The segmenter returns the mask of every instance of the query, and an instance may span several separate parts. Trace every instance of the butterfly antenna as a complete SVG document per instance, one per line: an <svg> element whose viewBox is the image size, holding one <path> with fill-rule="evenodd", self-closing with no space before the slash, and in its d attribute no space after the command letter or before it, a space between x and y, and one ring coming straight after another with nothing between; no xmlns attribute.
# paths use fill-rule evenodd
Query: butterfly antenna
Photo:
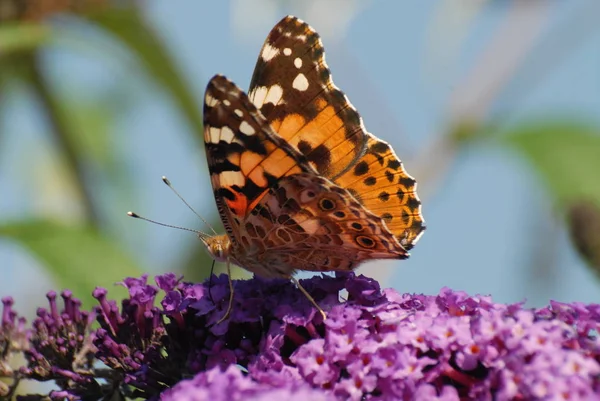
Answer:
<svg viewBox="0 0 600 401"><path fill-rule="evenodd" d="M164 177L163 175L162 180L174 193L198 218L206 224L215 235L217 235L217 233L211 225L198 213L191 206L178 192L172 185L169 179L165 176Z"/></svg>
<svg viewBox="0 0 600 401"><path fill-rule="evenodd" d="M133 212L129 211L127 215L134 218L146 221L151 223L170 228L172 228L180 230L192 232L196 234L202 239L204 238L202 237L207 235L202 232L197 230L173 225L171 225L163 223L153 220L147 218L139 215Z"/></svg>

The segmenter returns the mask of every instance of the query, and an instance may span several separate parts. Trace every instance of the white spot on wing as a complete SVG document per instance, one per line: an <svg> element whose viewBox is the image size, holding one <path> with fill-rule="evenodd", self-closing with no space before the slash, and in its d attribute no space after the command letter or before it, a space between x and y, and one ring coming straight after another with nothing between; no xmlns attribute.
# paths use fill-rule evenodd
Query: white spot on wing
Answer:
<svg viewBox="0 0 600 401"><path fill-rule="evenodd" d="M226 142L227 143L231 143L234 137L235 136L233 131L228 127L225 126L221 128L221 130L220 139Z"/></svg>
<svg viewBox="0 0 600 401"><path fill-rule="evenodd" d="M230 106L231 104L231 103L228 99L224 99L226 100L223 100L223 104L226 106Z"/></svg>
<svg viewBox="0 0 600 401"><path fill-rule="evenodd" d="M243 116L243 112L239 109L235 109L234 112L237 116L241 117Z"/></svg>
<svg viewBox="0 0 600 401"><path fill-rule="evenodd" d="M219 128L214 127L210 127L208 133L208 142L216 144L219 142L221 134L221 129Z"/></svg>
<svg viewBox="0 0 600 401"><path fill-rule="evenodd" d="M221 186L230 186L237 185L241 187L245 184L245 180L243 175L239 172L231 171L224 171L219 174L219 182Z"/></svg>
<svg viewBox="0 0 600 401"><path fill-rule="evenodd" d="M286 56L290 56L292 54L292 50L289 48L284 48L283 53Z"/></svg>
<svg viewBox="0 0 600 401"><path fill-rule="evenodd" d="M299 69L302 67L302 59L300 58L295 58L294 63L295 67Z"/></svg>
<svg viewBox="0 0 600 401"><path fill-rule="evenodd" d="M266 62L270 61L273 58L279 54L279 49L273 47L267 43L265 43L261 54L261 58Z"/></svg>
<svg viewBox="0 0 600 401"><path fill-rule="evenodd" d="M208 93L206 93L205 96L205 104L210 107L214 107L218 102L217 100Z"/></svg>
<svg viewBox="0 0 600 401"><path fill-rule="evenodd" d="M309 83L307 79L304 74L301 73L297 75L292 84L292 87L299 91L304 91L308 89L309 85Z"/></svg>
<svg viewBox="0 0 600 401"><path fill-rule="evenodd" d="M274 84L269 88L266 97L264 101L264 103L271 103L275 105L277 105L280 101L283 95L283 91L282 87L276 84Z"/></svg>
<svg viewBox="0 0 600 401"><path fill-rule="evenodd" d="M256 131L255 130L252 126L245 121L242 121L242 122L239 127L239 130L244 134L248 136L250 136L254 135Z"/></svg>
<svg viewBox="0 0 600 401"><path fill-rule="evenodd" d="M265 98L267 94L268 91L266 87L262 86L258 87L256 87L250 94L249 96L252 102L257 108L261 108L265 102Z"/></svg>

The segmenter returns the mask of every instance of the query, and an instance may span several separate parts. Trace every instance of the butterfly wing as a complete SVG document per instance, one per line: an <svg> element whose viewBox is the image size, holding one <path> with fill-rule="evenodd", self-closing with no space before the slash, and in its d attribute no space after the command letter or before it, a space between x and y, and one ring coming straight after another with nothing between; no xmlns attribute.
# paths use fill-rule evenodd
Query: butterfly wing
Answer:
<svg viewBox="0 0 600 401"><path fill-rule="evenodd" d="M265 276L289 276L296 270L321 271L336 271L351 270L363 261L373 259L404 259L409 255L395 238L381 223L381 219L368 211L351 196L349 192L326 179L311 173L302 173L284 177L269 190L269 194L263 197L246 220L240 234L240 240L246 248L254 250L243 263L250 270Z"/></svg>
<svg viewBox="0 0 600 401"><path fill-rule="evenodd" d="M250 98L278 134L304 155L314 168L321 174L347 190L368 210L383 219L388 228L406 249L410 249L420 236L425 227L417 194L415 181L404 169L401 162L388 144L367 132L359 115L348 99L334 84L324 56L324 49L318 34L307 24L297 18L289 16L281 20L270 32L264 44L256 65L249 92Z"/></svg>
<svg viewBox="0 0 600 401"><path fill-rule="evenodd" d="M261 112L277 133L302 153L321 175L328 177L334 177L346 170L363 152L366 144L365 131L359 115L343 93L334 85L324 57L324 51L319 35L308 25L295 17L289 16L281 20L270 32L264 44L256 64L249 91L249 98Z"/></svg>
<svg viewBox="0 0 600 401"><path fill-rule="evenodd" d="M349 190L361 204L371 212L382 218L387 227L405 249L410 250L422 234L425 227L423 217L421 213L421 203L416 192L417 182L404 170L402 162L398 159L390 145L383 141L369 135L366 152L352 168L335 179L335 183Z"/></svg>
<svg viewBox="0 0 600 401"><path fill-rule="evenodd" d="M217 206L226 230L233 244L237 244L237 227L268 191L282 176L304 172L316 173L301 154L275 133L269 124L249 100L246 94L225 77L218 75L209 80L205 94L204 113L204 135L208 165Z"/></svg>

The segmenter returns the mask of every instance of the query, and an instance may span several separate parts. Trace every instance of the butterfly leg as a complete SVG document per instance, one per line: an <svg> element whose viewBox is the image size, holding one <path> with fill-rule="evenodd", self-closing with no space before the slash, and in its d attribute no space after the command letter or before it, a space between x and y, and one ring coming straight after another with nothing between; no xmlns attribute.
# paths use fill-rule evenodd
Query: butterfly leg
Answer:
<svg viewBox="0 0 600 401"><path fill-rule="evenodd" d="M230 294L229 298L228 307L226 312L224 315L216 324L219 324L225 320L229 317L232 309L233 304L234 292L233 282L231 277L230 264L229 259L227 259L226 266L227 266L227 270L229 285Z"/></svg>
<svg viewBox="0 0 600 401"><path fill-rule="evenodd" d="M326 315L322 308L318 305L314 299L299 282L295 277L291 277L291 279L300 290L307 298L317 309L321 314L323 318L323 320L326 320Z"/></svg>

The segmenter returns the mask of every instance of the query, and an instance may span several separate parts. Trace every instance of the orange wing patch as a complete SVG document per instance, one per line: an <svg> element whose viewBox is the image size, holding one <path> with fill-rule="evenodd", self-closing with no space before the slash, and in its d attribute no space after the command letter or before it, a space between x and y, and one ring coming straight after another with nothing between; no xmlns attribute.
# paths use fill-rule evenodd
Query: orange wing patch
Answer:
<svg viewBox="0 0 600 401"><path fill-rule="evenodd" d="M416 193L416 181L406 173L401 162L387 143L370 135L367 144L367 150L363 157L354 164L353 168L335 180L335 183L350 191L357 200L369 211L382 218L388 228L406 250L410 249L420 236L425 228L421 210L421 204Z"/></svg>
<svg viewBox="0 0 600 401"><path fill-rule="evenodd" d="M339 175L349 166L356 157L359 150L355 144L349 140L347 124L338 116L333 106L329 105L320 111L311 121L299 114L291 114L280 119L274 120L271 124L275 131L303 154L312 166L323 176L332 177ZM322 103L326 102L321 99Z"/></svg>

